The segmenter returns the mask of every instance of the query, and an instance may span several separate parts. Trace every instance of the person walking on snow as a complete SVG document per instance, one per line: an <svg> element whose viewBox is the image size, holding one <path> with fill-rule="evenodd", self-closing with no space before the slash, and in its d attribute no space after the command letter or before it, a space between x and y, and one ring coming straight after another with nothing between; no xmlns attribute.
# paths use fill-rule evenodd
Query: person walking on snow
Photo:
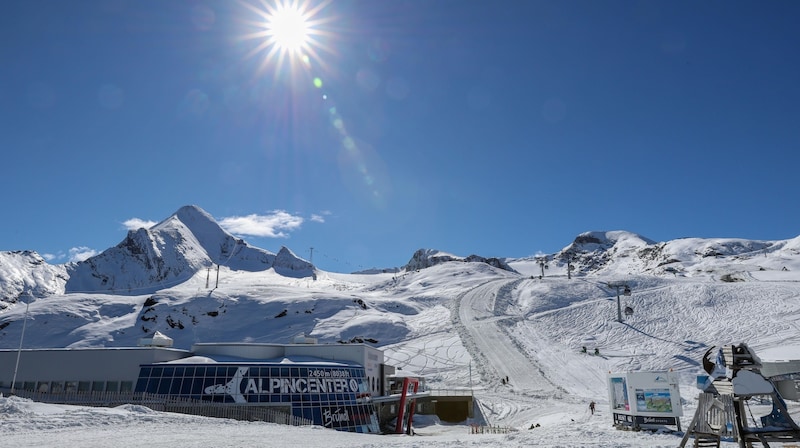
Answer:
<svg viewBox="0 0 800 448"><path fill-rule="evenodd" d="M592 400L589 404L589 408L592 415L594 414L595 408L595 402L593 401Z"/></svg>

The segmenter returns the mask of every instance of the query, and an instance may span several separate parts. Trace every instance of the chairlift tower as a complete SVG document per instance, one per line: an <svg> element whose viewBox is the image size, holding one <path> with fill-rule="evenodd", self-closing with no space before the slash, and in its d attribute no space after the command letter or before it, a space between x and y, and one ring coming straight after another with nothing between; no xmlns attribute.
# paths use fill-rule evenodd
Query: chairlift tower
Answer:
<svg viewBox="0 0 800 448"><path fill-rule="evenodd" d="M786 447L790 446L787 442L795 443L800 441L800 428L787 410L786 403L773 383L761 374L761 360L745 343L736 345L712 346L702 358L703 368L709 374L698 398L698 404L695 415L681 441L679 448L685 447L690 437L695 437L694 446L719 446L722 438L733 438L740 448L752 448L755 443L767 448L774 442ZM772 404L772 411L756 419L750 406L750 402L760 406Z"/></svg>
<svg viewBox="0 0 800 448"><path fill-rule="evenodd" d="M571 279L571 273L574 268L573 263L576 259L576 255L572 251L568 251L562 255L562 260L565 260L567 265L567 273L568 279Z"/></svg>
<svg viewBox="0 0 800 448"><path fill-rule="evenodd" d="M622 312L620 296L620 292L622 291L622 295L627 296L631 296L631 290L627 283L628 282L610 282L606 284L610 288L616 289L617 303L617 308L618 322L622 323Z"/></svg>
<svg viewBox="0 0 800 448"><path fill-rule="evenodd" d="M539 264L541 271L541 275L540 279L544 277L544 270L549 268L549 267L547 263L547 256L537 256L535 259L538 264Z"/></svg>

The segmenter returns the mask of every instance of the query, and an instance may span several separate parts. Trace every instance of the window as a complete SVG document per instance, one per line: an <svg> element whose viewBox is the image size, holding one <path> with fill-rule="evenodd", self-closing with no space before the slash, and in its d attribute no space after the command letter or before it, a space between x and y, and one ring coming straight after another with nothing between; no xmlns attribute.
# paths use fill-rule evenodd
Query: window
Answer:
<svg viewBox="0 0 800 448"><path fill-rule="evenodd" d="M148 379L147 377L143 377L139 376L141 377L137 380L136 389L137 392L147 392L147 387Z"/></svg>
<svg viewBox="0 0 800 448"><path fill-rule="evenodd" d="M172 380L171 378L162 378L158 388L158 394L169 394L170 392L170 388Z"/></svg>
<svg viewBox="0 0 800 448"><path fill-rule="evenodd" d="M180 390L180 394L183 395L190 395L192 392L192 388L193 378L189 377L184 377L182 383ZM202 380L197 380L200 381Z"/></svg>

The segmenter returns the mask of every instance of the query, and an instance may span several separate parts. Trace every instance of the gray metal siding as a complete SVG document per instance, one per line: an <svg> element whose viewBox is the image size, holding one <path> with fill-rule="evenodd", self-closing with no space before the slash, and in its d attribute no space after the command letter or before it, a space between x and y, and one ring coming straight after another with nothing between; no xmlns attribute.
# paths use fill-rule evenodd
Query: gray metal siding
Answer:
<svg viewBox="0 0 800 448"><path fill-rule="evenodd" d="M16 378L18 384L25 381L131 381L135 384L139 371L139 365L179 359L189 356L189 352L181 350L147 347L149 348L137 348L67 349L22 350L19 354L19 365ZM12 383L18 352L14 350L0 350L0 382L7 387Z"/></svg>

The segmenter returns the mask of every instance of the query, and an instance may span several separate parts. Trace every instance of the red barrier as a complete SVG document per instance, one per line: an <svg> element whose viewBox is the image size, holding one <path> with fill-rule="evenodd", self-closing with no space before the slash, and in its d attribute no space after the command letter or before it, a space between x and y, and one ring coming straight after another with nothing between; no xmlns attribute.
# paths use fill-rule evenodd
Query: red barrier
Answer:
<svg viewBox="0 0 800 448"><path fill-rule="evenodd" d="M396 434L403 434L403 425L407 396L408 395L410 386L413 387L412 394L416 394L419 386L419 380L415 378L410 378L406 377L403 381L403 389L399 405L396 428ZM415 405L416 399L412 397L409 403L410 407L408 414L408 424L406 432L408 434L412 434L412 420L415 409Z"/></svg>

